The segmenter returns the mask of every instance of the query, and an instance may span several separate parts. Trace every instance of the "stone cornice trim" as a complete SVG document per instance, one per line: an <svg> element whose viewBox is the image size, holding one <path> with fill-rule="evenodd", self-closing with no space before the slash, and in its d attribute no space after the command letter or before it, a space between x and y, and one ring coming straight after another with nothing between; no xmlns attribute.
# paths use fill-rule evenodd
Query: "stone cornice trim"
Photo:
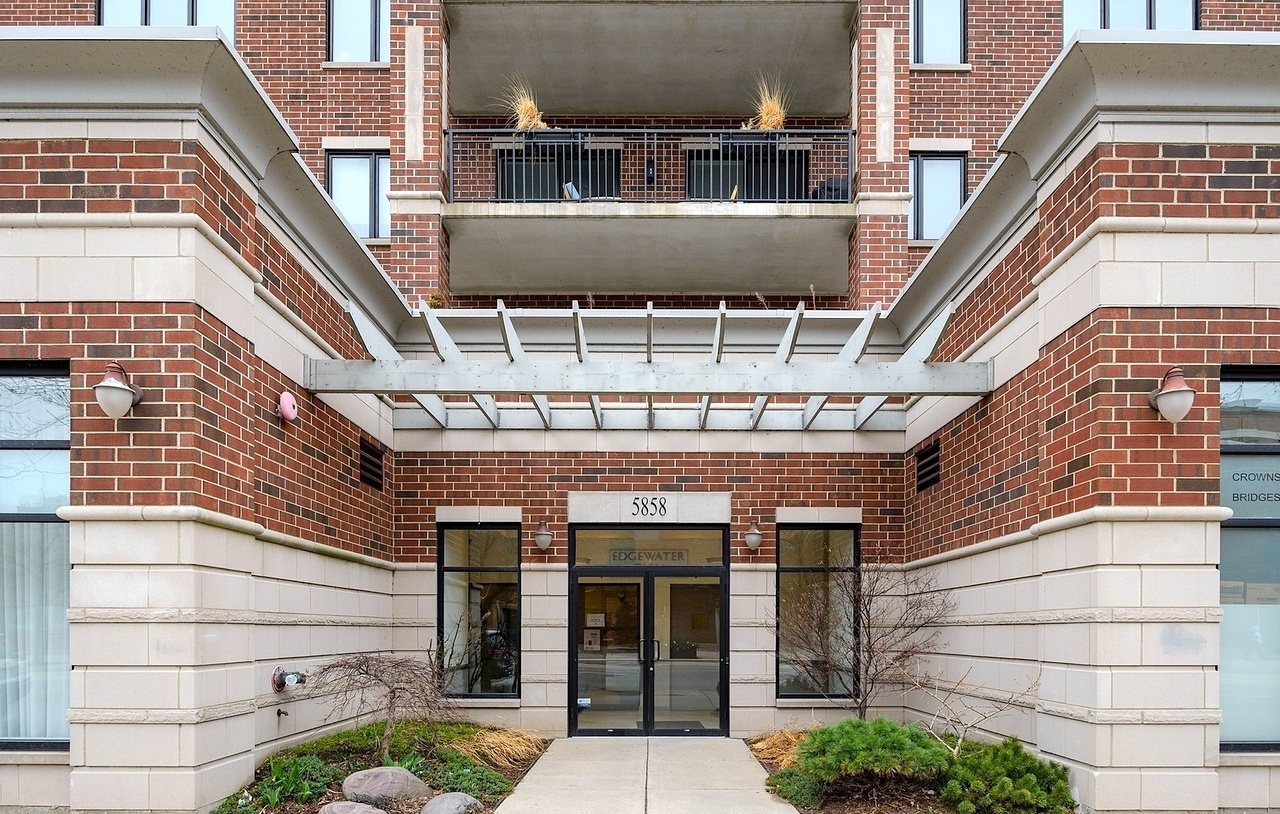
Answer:
<svg viewBox="0 0 1280 814"><path fill-rule="evenodd" d="M260 524L198 507L182 506L63 506L56 511L59 517L70 522L134 522L145 521L168 522L194 522L252 536L263 541L386 570L397 570L400 566L395 563L269 530ZM407 566L410 570L421 570L422 564L414 563Z"/></svg>
<svg viewBox="0 0 1280 814"><path fill-rule="evenodd" d="M1224 218L1184 218L1103 216L1089 223L1085 230L1052 258L1032 279L1032 284L1038 286L1097 235L1105 233L1129 233L1256 234L1280 234L1280 219Z"/></svg>
<svg viewBox="0 0 1280 814"><path fill-rule="evenodd" d="M1221 723L1221 711L1217 709L1099 709L1042 700L1037 700L1035 707L1038 712L1093 724L1185 724L1216 725Z"/></svg>
<svg viewBox="0 0 1280 814"><path fill-rule="evenodd" d="M409 620L395 620L385 617L358 617L343 615L305 614L293 614L246 610L220 610L189 608L89 608L73 608L66 613L70 622L81 624L99 623L118 624L195 624L346 627L383 628L411 626ZM430 622L423 626L431 626L435 622Z"/></svg>
<svg viewBox="0 0 1280 814"><path fill-rule="evenodd" d="M0 214L0 228L193 228L212 243L243 273L252 281L255 295L330 358L343 358L342 354L292 311L273 293L265 287L263 275L254 268L211 226L195 213L41 213L37 214Z"/></svg>
<svg viewBox="0 0 1280 814"><path fill-rule="evenodd" d="M1033 524L1028 530L1017 532L972 545L932 555L904 564L905 571L923 568L1033 540L1044 535L1095 523L1156 522L1184 522L1219 523L1232 517L1231 509L1223 507L1154 507L1096 507L1079 511Z"/></svg>
<svg viewBox="0 0 1280 814"><path fill-rule="evenodd" d="M94 709L72 708L67 710L66 716L69 723L78 724L196 724L252 714L258 709L255 701L239 701L230 703L190 709L136 709L102 708Z"/></svg>

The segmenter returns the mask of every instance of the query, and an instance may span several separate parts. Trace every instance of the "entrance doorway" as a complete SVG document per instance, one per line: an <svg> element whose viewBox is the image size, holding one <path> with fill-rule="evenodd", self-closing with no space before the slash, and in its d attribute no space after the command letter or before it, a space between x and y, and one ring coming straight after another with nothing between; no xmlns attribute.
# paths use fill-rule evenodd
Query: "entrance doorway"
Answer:
<svg viewBox="0 0 1280 814"><path fill-rule="evenodd" d="M575 529L570 537L575 563L571 572L570 733L577 735L726 735L728 730L726 694L728 679L727 629L727 588L724 565L726 529L663 528L631 529Z"/></svg>

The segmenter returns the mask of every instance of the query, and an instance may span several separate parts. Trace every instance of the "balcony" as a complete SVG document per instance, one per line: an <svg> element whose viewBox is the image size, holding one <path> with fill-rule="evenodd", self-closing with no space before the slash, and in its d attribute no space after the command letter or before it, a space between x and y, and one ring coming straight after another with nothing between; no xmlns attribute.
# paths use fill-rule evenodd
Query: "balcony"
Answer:
<svg viewBox="0 0 1280 814"><path fill-rule="evenodd" d="M848 238L857 214L853 203L854 133L845 129L758 131L718 129L659 130L618 128L574 129L515 132L509 129L458 129L448 133L449 197L443 216L450 235L451 284L457 293L648 292L722 293L747 292L843 294L848 286Z"/></svg>

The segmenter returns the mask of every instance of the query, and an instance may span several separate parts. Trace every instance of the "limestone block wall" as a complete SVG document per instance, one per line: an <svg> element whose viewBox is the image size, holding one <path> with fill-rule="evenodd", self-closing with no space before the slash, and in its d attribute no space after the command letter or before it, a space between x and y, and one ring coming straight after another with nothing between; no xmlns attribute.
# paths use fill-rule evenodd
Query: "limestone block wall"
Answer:
<svg viewBox="0 0 1280 814"><path fill-rule="evenodd" d="M1043 754L1070 766L1073 791L1085 811L1213 811L1219 808L1217 659L1218 655L1218 524L1227 513L1219 508L1125 508L1095 508L1037 524L1026 532L913 563L934 570L941 587L951 589L957 607L945 631L947 645L928 660L933 674L971 685L970 698L1034 690L1023 706L987 723L985 737L1016 735ZM903 710L908 719L930 719L937 707L926 695L912 693Z"/></svg>
<svg viewBox="0 0 1280 814"><path fill-rule="evenodd" d="M71 525L71 658L72 664L70 806L75 809L190 811L206 809L251 780L255 765L273 751L349 721L331 718L328 705L304 686L276 694L269 685L275 667L306 671L336 654L391 649L392 571L379 562L270 533L258 525L186 507L130 508L84 507L63 510ZM37 803L24 789L23 804Z"/></svg>

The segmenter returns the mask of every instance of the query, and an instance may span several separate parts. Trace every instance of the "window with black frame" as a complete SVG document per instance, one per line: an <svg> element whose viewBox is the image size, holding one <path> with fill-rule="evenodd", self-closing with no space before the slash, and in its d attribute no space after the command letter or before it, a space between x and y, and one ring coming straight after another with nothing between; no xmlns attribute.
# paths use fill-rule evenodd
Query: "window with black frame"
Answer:
<svg viewBox="0 0 1280 814"><path fill-rule="evenodd" d="M1222 716L1220 735L1222 751L1280 751L1280 369L1261 370L1223 368L1221 385L1221 504L1234 510L1232 518L1222 524L1220 544L1220 597L1222 616L1220 629L1219 694Z"/></svg>
<svg viewBox="0 0 1280 814"><path fill-rule="evenodd" d="M329 60L333 62L390 62L390 10L391 0L329 0Z"/></svg>
<svg viewBox="0 0 1280 814"><path fill-rule="evenodd" d="M909 182L912 195L912 206L908 216L908 233L911 240L938 240L955 218L964 203L966 165L964 153L915 153L910 156Z"/></svg>
<svg viewBox="0 0 1280 814"><path fill-rule="evenodd" d="M445 670L447 692L452 695L517 695L519 690L520 637L520 598L519 575L520 530L518 525L441 525L438 530L439 572L439 633L441 662Z"/></svg>
<svg viewBox="0 0 1280 814"><path fill-rule="evenodd" d="M798 141L776 132L745 130L722 135L711 149L691 149L686 151L685 191L687 200L736 201L799 201L808 198L808 152Z"/></svg>
<svg viewBox="0 0 1280 814"><path fill-rule="evenodd" d="M856 697L858 689L859 622L857 609L860 587L859 564L859 526L779 526L778 530L777 645L777 697Z"/></svg>
<svg viewBox="0 0 1280 814"><path fill-rule="evenodd" d="M1063 44L1067 43L1078 30L1105 29L1130 30L1159 30L1188 31L1198 28L1198 9L1196 0L1063 0Z"/></svg>
<svg viewBox="0 0 1280 814"><path fill-rule="evenodd" d="M912 11L912 62L916 64L935 65L959 65L965 62L965 0L913 0Z"/></svg>
<svg viewBox="0 0 1280 814"><path fill-rule="evenodd" d="M334 204L351 226L357 237L368 239L390 238L391 221L388 196L390 184L390 154L382 150L358 152L330 152L327 158L327 190Z"/></svg>
<svg viewBox="0 0 1280 814"><path fill-rule="evenodd" d="M218 26L234 41L235 25L235 0L100 0L98 10L99 24L105 26Z"/></svg>
<svg viewBox="0 0 1280 814"><path fill-rule="evenodd" d="M68 366L31 365L0 363L0 643L0 750L67 750L70 735L65 713L69 705L70 671L68 622L70 566L68 525L55 515L57 509L70 503L70 388Z"/></svg>

